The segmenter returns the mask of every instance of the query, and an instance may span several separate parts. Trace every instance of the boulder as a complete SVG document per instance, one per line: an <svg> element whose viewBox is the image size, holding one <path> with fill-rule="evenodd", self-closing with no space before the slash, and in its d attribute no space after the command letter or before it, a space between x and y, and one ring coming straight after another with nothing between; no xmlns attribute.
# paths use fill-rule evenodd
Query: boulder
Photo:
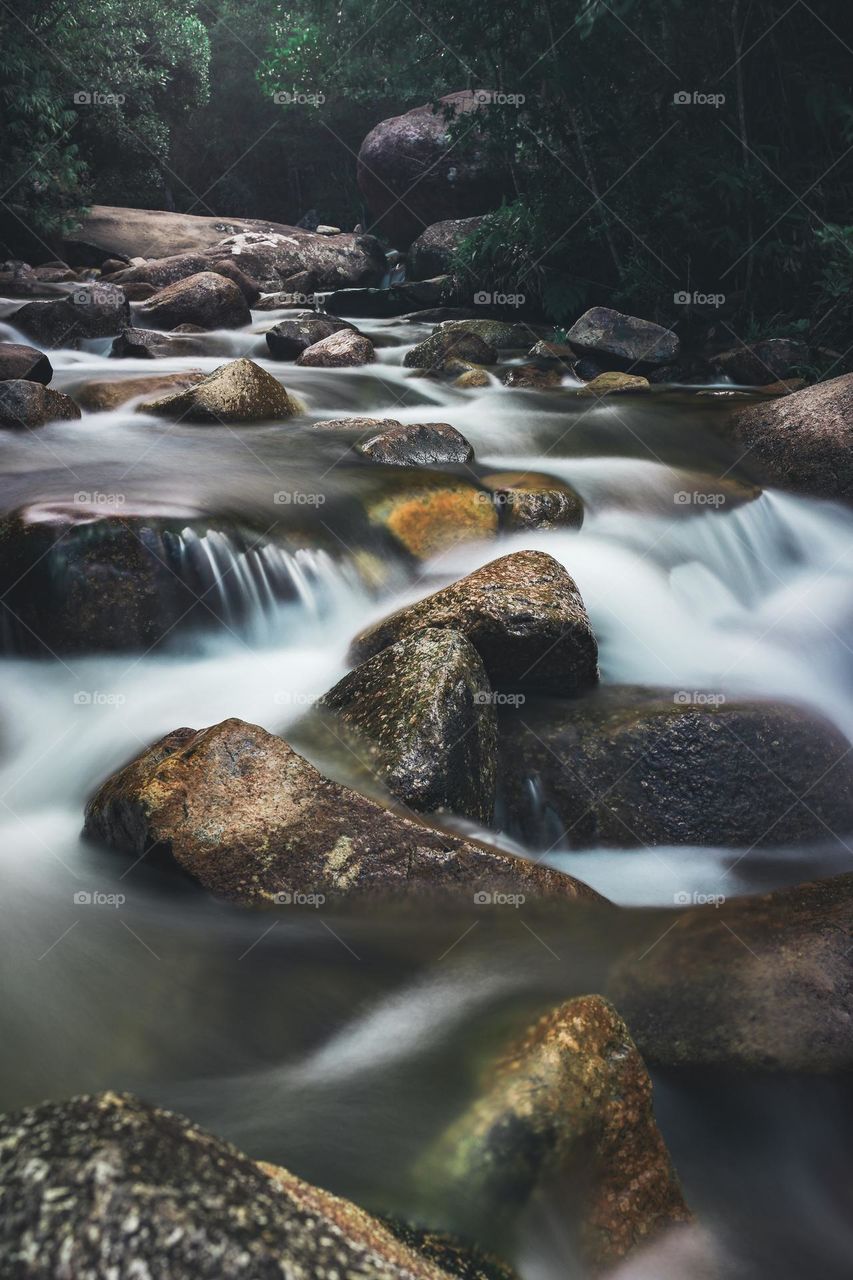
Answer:
<svg viewBox="0 0 853 1280"><path fill-rule="evenodd" d="M0 381L10 380L21 380L49 384L53 375L53 369L49 359L42 351L27 345L8 342L1 342L0 347Z"/></svg>
<svg viewBox="0 0 853 1280"><path fill-rule="evenodd" d="M727 700L717 693L606 686L587 699L568 704L526 706L524 717L508 717L501 740L500 776L504 789L510 830L534 844L542 834L538 827L544 809L564 828L563 842L569 848L704 845L744 848L798 844L853 832L853 759L847 739L815 713L783 703Z"/></svg>
<svg viewBox="0 0 853 1280"><path fill-rule="evenodd" d="M345 322L320 315L292 317L279 322L266 331L265 338L272 358L282 360L293 360L309 347L337 332L353 328Z"/></svg>
<svg viewBox="0 0 853 1280"><path fill-rule="evenodd" d="M549 367L543 368L533 365L524 365L509 367L502 376L503 384L511 388L539 390L548 390L561 388L562 379L567 370L561 367Z"/></svg>
<svg viewBox="0 0 853 1280"><path fill-rule="evenodd" d="M423 341L417 344L406 353L403 363L405 367L441 371L450 360L470 361L479 364L494 364L497 358L496 349L477 335L466 331L455 331L442 328Z"/></svg>
<svg viewBox="0 0 853 1280"><path fill-rule="evenodd" d="M453 380L453 385L463 389L476 389L486 387L490 385L491 379L487 371L476 367L471 367L460 374Z"/></svg>
<svg viewBox="0 0 853 1280"><path fill-rule="evenodd" d="M750 344L743 344L737 348L717 354L712 361L719 372L739 384L763 387L795 375L801 368L810 364L811 356L809 345L799 340L778 337Z"/></svg>
<svg viewBox="0 0 853 1280"><path fill-rule="evenodd" d="M384 485L366 499L366 512L371 523L386 531L398 545L418 560L424 560L466 542L489 539L496 535L498 524L497 515L490 498L479 485L463 480L455 480L436 474Z"/></svg>
<svg viewBox="0 0 853 1280"><path fill-rule="evenodd" d="M584 516L584 507L581 498L570 486L553 477L533 472L494 473L481 477L482 482L492 493L499 512L501 527L509 532L543 528L581 528Z"/></svg>
<svg viewBox="0 0 853 1280"><path fill-rule="evenodd" d="M665 1066L762 1071L849 1073L853 1065L853 985L851 981L850 939L853 934L853 873L795 886L771 893L658 914L648 923L647 941L633 940L631 953L615 965L608 988L647 1061ZM685 892L674 896L688 901L695 896Z"/></svg>
<svg viewBox="0 0 853 1280"><path fill-rule="evenodd" d="M356 735L360 747L368 749L374 770L394 797L418 813L450 812L488 825L492 820L495 801L496 755L496 715L491 686L478 653L463 635L448 629L426 629L386 648L353 670L322 698L317 709L322 721L331 713L334 728L338 723Z"/></svg>
<svg viewBox="0 0 853 1280"><path fill-rule="evenodd" d="M154 401L144 402L137 406L138 412L202 423L242 423L280 420L299 412L299 407L273 375L249 359L241 358L222 365L190 388Z"/></svg>
<svg viewBox="0 0 853 1280"><path fill-rule="evenodd" d="M437 107L431 102L379 123L366 137L359 151L357 178L364 200L375 220L375 228L399 248L405 248L435 222L481 215L498 206L511 187L510 175L500 165L477 127L466 128L465 140L452 142L447 121L486 108L490 92L468 89L442 96Z"/></svg>
<svg viewBox="0 0 853 1280"><path fill-rule="evenodd" d="M229 279L212 271L204 271L166 286L136 308L139 318L166 330L187 322L199 325L206 329L243 327L251 322L251 313L244 297L237 285Z"/></svg>
<svg viewBox="0 0 853 1280"><path fill-rule="evenodd" d="M539 339L528 353L529 359L550 362L557 362L572 369L577 362L577 355L570 345Z"/></svg>
<svg viewBox="0 0 853 1280"><path fill-rule="evenodd" d="M44 347L75 347L83 340L115 335L130 323L129 302L120 287L106 283L79 284L62 298L27 303L10 317L11 323Z"/></svg>
<svg viewBox="0 0 853 1280"><path fill-rule="evenodd" d="M498 350L524 348L535 336L535 330L522 322L511 323L495 319L483 318L451 320L442 322L434 332L443 333L461 333L472 334L480 338L488 345Z"/></svg>
<svg viewBox="0 0 853 1280"><path fill-rule="evenodd" d="M745 465L761 479L784 488L798 490L818 497L852 499L853 495L853 377L851 373L766 402L736 408L724 421L721 428L742 457Z"/></svg>
<svg viewBox="0 0 853 1280"><path fill-rule="evenodd" d="M304 292L301 282L309 277L314 287L311 291L375 285L381 281L386 269L385 256L377 239L371 235L340 234L332 238L298 228L287 228L281 233L262 233L246 232L227 237L217 246L218 258L229 257L266 292L285 290ZM300 281L294 286L292 282L296 275Z"/></svg>
<svg viewBox="0 0 853 1280"><path fill-rule="evenodd" d="M24 430L42 426L51 421L79 419L81 415L80 409L70 397L38 382L21 379L8 379L0 382L0 428L16 430Z"/></svg>
<svg viewBox="0 0 853 1280"><path fill-rule="evenodd" d="M349 328L343 328L316 342L302 351L298 356L296 362L299 366L326 368L354 367L374 362L375 356L373 344L369 338Z"/></svg>
<svg viewBox="0 0 853 1280"><path fill-rule="evenodd" d="M427 1188L438 1185L476 1227L513 1222L536 1191L547 1189L563 1197L567 1224L577 1243L583 1275L601 1274L631 1252L674 1225L692 1219L653 1113L651 1081L639 1051L614 1007L598 995L587 995L568 1001L545 1015L483 1073L482 1092L423 1156L418 1173Z"/></svg>
<svg viewBox="0 0 853 1280"><path fill-rule="evenodd" d="M196 274L210 270L211 266L209 260L203 253L197 251L174 254L161 258L147 258L142 265L136 266L123 265L110 275L111 282L124 286L139 283L148 283L160 289Z"/></svg>
<svg viewBox="0 0 853 1280"><path fill-rule="evenodd" d="M579 395L601 396L617 394L644 392L650 390L650 382L646 377L619 372L605 372L598 375L587 382L577 391Z"/></svg>
<svg viewBox="0 0 853 1280"><path fill-rule="evenodd" d="M131 327L123 330L113 341L109 355L114 358L159 359L157 358L191 357L208 353L204 342L189 335L175 335L154 330Z"/></svg>
<svg viewBox="0 0 853 1280"><path fill-rule="evenodd" d="M567 341L579 354L602 358L611 363L614 358L626 365L658 365L670 363L678 357L680 346L679 338L671 331L651 322L623 314L609 308L598 306L587 311L568 331Z"/></svg>
<svg viewBox="0 0 853 1280"><path fill-rule="evenodd" d="M172 393L198 384L206 375L194 369L185 372L159 375L91 380L74 389L77 402L84 410L95 412L114 410L131 400L145 396Z"/></svg>
<svg viewBox="0 0 853 1280"><path fill-rule="evenodd" d="M105 1276L181 1280L264 1280L344 1276L359 1280L448 1280L448 1273L358 1206L307 1183L280 1167L257 1163L183 1117L148 1104L128 1094L105 1093L32 1107L0 1117L0 1171L5 1209L0 1224L0 1270L4 1276L44 1280L105 1280Z"/></svg>
<svg viewBox="0 0 853 1280"><path fill-rule="evenodd" d="M474 457L473 448L461 433L449 424L448 423L392 424L382 426L377 432L367 434L353 445L355 452L372 462L398 466L449 465L470 463Z"/></svg>
<svg viewBox="0 0 853 1280"><path fill-rule="evenodd" d="M214 894L232 901L289 905L294 895L320 895L328 903L353 899L444 897L471 904L477 892L506 891L544 900L599 897L570 877L481 844L412 821L324 777L282 739L236 718L203 730L177 729L153 745L102 784L86 807L85 833L128 855L165 855Z"/></svg>
<svg viewBox="0 0 853 1280"><path fill-rule="evenodd" d="M477 216L463 219L447 219L427 226L413 242L408 250L409 273L413 279L420 280L447 273L451 270L455 255L461 243L481 225L482 217Z"/></svg>
<svg viewBox="0 0 853 1280"><path fill-rule="evenodd" d="M544 692L572 697L598 683L597 646L580 593L566 570L548 554L535 551L522 551L503 556L426 598L405 607L361 632L353 642L351 653L356 661L362 661L425 627L444 627L463 633L478 651L494 688Z"/></svg>

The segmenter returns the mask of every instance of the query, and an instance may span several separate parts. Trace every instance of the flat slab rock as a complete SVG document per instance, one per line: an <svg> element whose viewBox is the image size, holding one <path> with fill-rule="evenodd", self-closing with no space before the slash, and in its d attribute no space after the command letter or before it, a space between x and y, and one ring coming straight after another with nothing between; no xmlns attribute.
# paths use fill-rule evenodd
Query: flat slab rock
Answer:
<svg viewBox="0 0 853 1280"><path fill-rule="evenodd" d="M598 895L571 877L494 849L411 821L326 778L281 739L256 726L231 718L204 730L181 728L165 736L101 785L86 808L85 833L137 858L153 850L170 855L181 868L214 893L228 899L250 903L275 903L294 893L321 893L329 901L357 898L450 896L463 904L479 892L520 892L530 899L599 899Z"/></svg>
<svg viewBox="0 0 853 1280"><path fill-rule="evenodd" d="M466 635L481 656L493 686L499 690L515 689L548 692L561 696L572 696L598 683L597 645L583 601L574 581L559 562L544 552L524 551L504 556L432 595L403 608L360 633L353 642L350 655L358 662L425 627L447 627Z"/></svg>

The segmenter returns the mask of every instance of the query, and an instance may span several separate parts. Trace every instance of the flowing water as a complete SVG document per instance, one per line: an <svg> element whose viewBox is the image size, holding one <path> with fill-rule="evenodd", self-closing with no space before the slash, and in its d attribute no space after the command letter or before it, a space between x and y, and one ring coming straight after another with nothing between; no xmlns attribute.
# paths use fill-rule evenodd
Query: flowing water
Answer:
<svg viewBox="0 0 853 1280"><path fill-rule="evenodd" d="M840 841L818 848L596 850L565 852L544 823L539 855L632 910L595 928L571 927L540 940L510 910L498 919L365 920L304 908L277 915L223 906L169 873L87 844L79 837L84 799L107 773L166 730L238 716L283 734L345 670L348 639L365 623L515 547L547 550L565 565L579 585L600 642L602 680L777 697L814 707L853 737L853 515L844 507L771 491L742 505L734 500L735 460L712 429L721 402L679 391L594 405L566 394L489 388L471 392L413 376L401 366L405 349L431 329L402 321L356 321L378 343L378 364L357 370L313 370L269 362L262 334L280 315L256 313L251 331L208 334L208 355L191 360L109 360L109 341L53 354L55 388L72 390L87 379L205 369L245 353L275 372L301 401L305 413L285 425L232 428L165 423L125 407L27 433L2 433L4 509L73 499L129 511L145 504L209 516L208 532L190 524L170 545L173 567L213 590L222 627L145 653L4 659L0 717L0 856L3 862L2 1109L88 1090L125 1088L182 1111L246 1149L379 1210L418 1213L405 1175L418 1152L471 1094L479 1064L544 1006L600 986L614 955L637 954L680 894L757 892L853 868L851 850ZM841 1276L853 1242L842 1193L853 1122L848 1091L837 1081L657 1073L656 1110L689 1196L728 1258L726 1274L762 1277ZM479 474L494 469L543 471L570 481L586 502L584 528L457 547L416 571L384 553L365 575L357 512L368 469L345 463L341 442L308 429L315 420L364 413L407 421L448 420L474 444ZM525 1277L578 1275L556 1205L538 1204L513 1249ZM272 536L260 549L236 542L222 521L243 518ZM698 1276L682 1258L656 1263L656 1276ZM343 759L333 765L342 781L356 774Z"/></svg>

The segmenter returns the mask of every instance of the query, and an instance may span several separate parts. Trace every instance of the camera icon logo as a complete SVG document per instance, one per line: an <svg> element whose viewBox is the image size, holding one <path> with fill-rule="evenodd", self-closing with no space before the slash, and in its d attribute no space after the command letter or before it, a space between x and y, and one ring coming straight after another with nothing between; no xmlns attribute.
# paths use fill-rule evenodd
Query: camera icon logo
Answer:
<svg viewBox="0 0 853 1280"><path fill-rule="evenodd" d="M677 91L674 95L673 101L675 105L683 105L690 104L692 100L692 97L690 93L686 91Z"/></svg>
<svg viewBox="0 0 853 1280"><path fill-rule="evenodd" d="M690 493L686 491L677 491L674 495L674 503L677 505L686 505L690 503L691 499Z"/></svg>
<svg viewBox="0 0 853 1280"><path fill-rule="evenodd" d="M480 891L474 894L474 901L475 905L487 905L491 903L492 899L491 893L484 891Z"/></svg>
<svg viewBox="0 0 853 1280"><path fill-rule="evenodd" d="M91 892L82 890L74 893L73 898L74 905L91 905L93 900Z"/></svg>
<svg viewBox="0 0 853 1280"><path fill-rule="evenodd" d="M477 305L490 305L492 300L492 296L490 292L486 291L478 291L474 296L473 302Z"/></svg>
<svg viewBox="0 0 853 1280"><path fill-rule="evenodd" d="M691 294L685 290L675 291L673 298L674 304L681 306L690 304L691 300Z"/></svg>
<svg viewBox="0 0 853 1280"><path fill-rule="evenodd" d="M90 105L92 101L92 97L91 92L80 90L74 93L73 100L76 105Z"/></svg>
<svg viewBox="0 0 853 1280"><path fill-rule="evenodd" d="M274 900L277 905L290 905L293 900L293 895L287 891L276 894Z"/></svg>
<svg viewBox="0 0 853 1280"><path fill-rule="evenodd" d="M691 896L689 892L683 891L673 894L673 900L675 905L689 905L691 902Z"/></svg>
<svg viewBox="0 0 853 1280"><path fill-rule="evenodd" d="M73 697L73 703L76 705L90 705L92 702L92 696L90 692L81 690L75 693Z"/></svg>

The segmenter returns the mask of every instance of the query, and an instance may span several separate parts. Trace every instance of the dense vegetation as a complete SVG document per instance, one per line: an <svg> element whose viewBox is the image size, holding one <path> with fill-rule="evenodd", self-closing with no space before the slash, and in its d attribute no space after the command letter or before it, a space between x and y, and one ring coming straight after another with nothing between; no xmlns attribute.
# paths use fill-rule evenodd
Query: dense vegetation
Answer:
<svg viewBox="0 0 853 1280"><path fill-rule="evenodd" d="M47 241L90 200L296 220L313 206L324 219L348 226L365 218L355 181L355 152L377 120L457 88L488 86L508 100L482 109L482 129L510 175L506 203L463 250L466 265L493 288L525 292L559 321L591 301L605 301L671 321L684 314L676 294L724 295L726 321L764 334L808 329L818 342L839 343L850 329L853 291L853 115L848 0L824 0L820 7L769 0L517 0L512 4L369 0L209 0L33 0L19 18L4 10L0 70L6 126L2 140L4 238L11 249L25 224Z"/></svg>

